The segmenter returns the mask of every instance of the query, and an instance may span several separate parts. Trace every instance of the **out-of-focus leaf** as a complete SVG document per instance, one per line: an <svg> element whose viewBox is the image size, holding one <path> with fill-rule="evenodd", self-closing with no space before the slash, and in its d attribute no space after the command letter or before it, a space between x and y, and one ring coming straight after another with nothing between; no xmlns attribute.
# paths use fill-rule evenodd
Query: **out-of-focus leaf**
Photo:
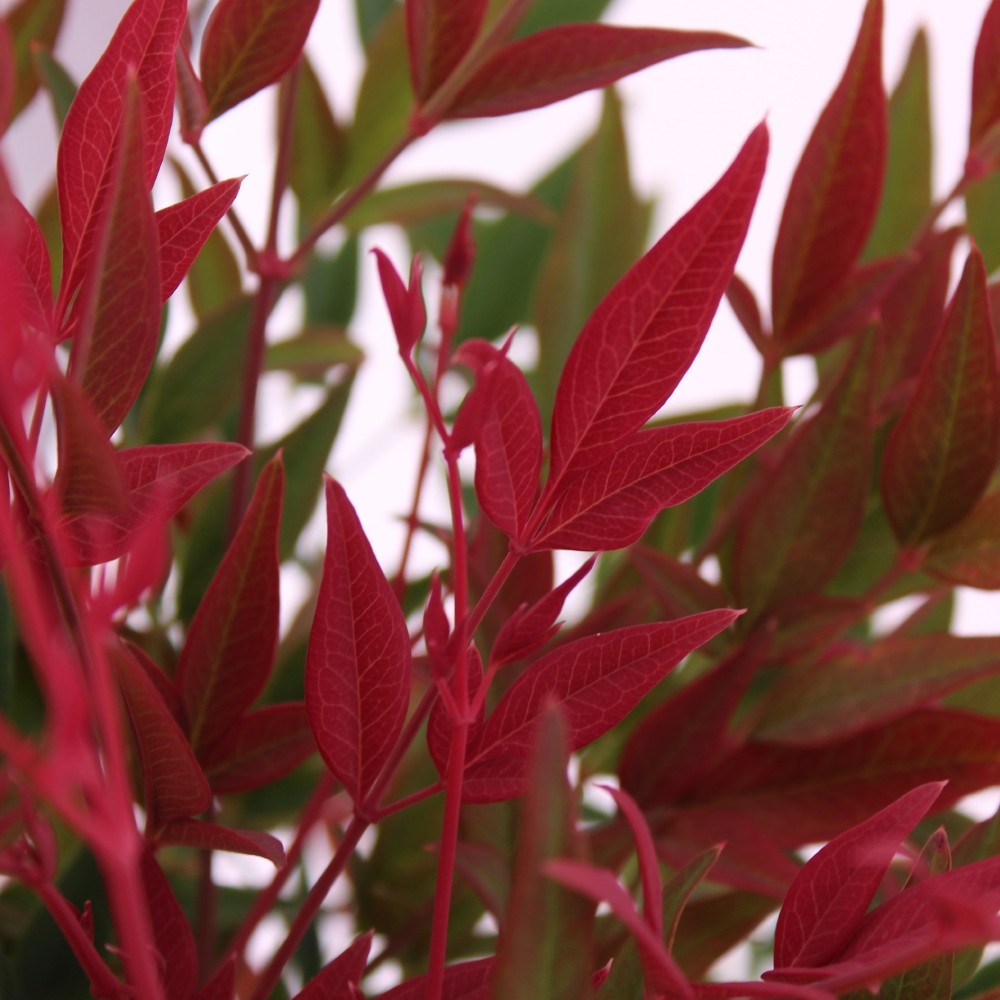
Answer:
<svg viewBox="0 0 1000 1000"><path fill-rule="evenodd" d="M927 37L921 28L914 36L904 70L888 102L888 140L885 183L877 216L862 257L868 260L903 251L910 245L930 211L932 199L932 138Z"/></svg>
<svg viewBox="0 0 1000 1000"><path fill-rule="evenodd" d="M475 40L483 20L488 0L409 0L405 3L410 73L414 93L419 101L424 101L434 93L462 60Z"/></svg>
<svg viewBox="0 0 1000 1000"><path fill-rule="evenodd" d="M197 949L192 929L151 849L145 848L140 861L142 877L164 990L167 1000L190 1000L198 981Z"/></svg>
<svg viewBox="0 0 1000 1000"><path fill-rule="evenodd" d="M563 1000L582 1000L590 995L589 942L594 906L543 876L542 867L548 859L581 857L581 847L576 829L574 798L566 777L569 731L559 708L543 710L536 725L528 767L528 788L523 807L511 892L497 950L497 973L494 985L494 1000L517 1000L527 995ZM572 951L573 961L566 961Z"/></svg>
<svg viewBox="0 0 1000 1000"><path fill-rule="evenodd" d="M372 940L372 933L369 932L358 937L339 955L325 966L296 996L295 1000L354 1000L359 995L358 986L364 973Z"/></svg>
<svg viewBox="0 0 1000 1000"><path fill-rule="evenodd" d="M310 325L346 327L353 316L357 297L358 271L358 242L356 237L350 237L333 256L318 252L310 255L302 283L305 296L306 324Z"/></svg>
<svg viewBox="0 0 1000 1000"><path fill-rule="evenodd" d="M886 149L886 103L881 74L882 0L869 0L854 48L842 78L815 126L792 180L775 243L772 271L772 310L775 339L783 345L795 328L837 297L840 286L864 245L874 220L882 189Z"/></svg>
<svg viewBox="0 0 1000 1000"><path fill-rule="evenodd" d="M370 47L374 37L387 15L397 7L396 0L354 0L354 11L362 42L366 50Z"/></svg>
<svg viewBox="0 0 1000 1000"><path fill-rule="evenodd" d="M633 190L620 101L613 88L605 92L602 115L595 133L585 142L576 161L567 203L557 217L551 243L541 275L533 316L539 338L539 361L535 384L541 410L545 419L550 415L559 376L576 336L600 301L643 251L648 219L647 209Z"/></svg>
<svg viewBox="0 0 1000 1000"><path fill-rule="evenodd" d="M747 606L755 619L775 606L820 588L843 562L862 523L868 498L872 445L871 404L876 368L876 335L870 331L848 360L847 368L816 415L797 428L780 461L758 488L739 529L733 559L733 584L738 600Z"/></svg>
<svg viewBox="0 0 1000 1000"><path fill-rule="evenodd" d="M37 92L39 82L32 63L32 51L35 46L51 49L61 29L65 14L66 0L22 0L4 16L13 47L13 73L15 86L9 118L15 118ZM7 124L0 121L0 130Z"/></svg>
<svg viewBox="0 0 1000 1000"><path fill-rule="evenodd" d="M599 19L609 4L610 0L534 0L528 6L515 31L515 37L523 37L553 26L570 22L593 22ZM504 0L494 0L494 4Z"/></svg>
<svg viewBox="0 0 1000 1000"><path fill-rule="evenodd" d="M182 845L207 850L217 850L262 857L274 864L276 868L281 868L285 862L284 850L280 840L268 834L256 831L238 830L192 819L178 819L166 824L158 833L158 843Z"/></svg>
<svg viewBox="0 0 1000 1000"><path fill-rule="evenodd" d="M965 204L968 230L976 246L982 254L987 272L992 275L1000 266L1000 214L994 210L1000 199L1000 172L993 173L968 185L965 190Z"/></svg>
<svg viewBox="0 0 1000 1000"><path fill-rule="evenodd" d="M986 275L981 255L973 248L943 324L928 354L914 393L888 441L882 471L882 490L887 512L901 543L913 544L930 538L955 525L972 509L988 484L1000 446L1000 377L997 366L997 346L987 297Z"/></svg>
<svg viewBox="0 0 1000 1000"><path fill-rule="evenodd" d="M492 996L490 987L495 964L493 956L447 966L444 973L444 983L441 1000L487 1000ZM376 1000L425 1000L427 989L426 976L421 976L415 979L409 980L385 993L379 994Z"/></svg>
<svg viewBox="0 0 1000 1000"><path fill-rule="evenodd" d="M715 960L735 945L742 943L764 918L776 908L775 900L741 890L691 902L685 909L679 925L673 953L678 962L691 979L702 979Z"/></svg>
<svg viewBox="0 0 1000 1000"><path fill-rule="evenodd" d="M322 384L328 371L338 365L358 366L363 359L363 351L347 337L343 329L329 326L310 326L294 337L269 343L265 358L265 370L272 371L279 370L288 372L300 380L317 382Z"/></svg>
<svg viewBox="0 0 1000 1000"><path fill-rule="evenodd" d="M36 72L41 84L48 93L57 125L61 129L77 92L77 85L62 65L47 49L38 48L33 51L33 58Z"/></svg>
<svg viewBox="0 0 1000 1000"><path fill-rule="evenodd" d="M1000 5L994 2L986 10L977 41L973 64L971 111L969 130L969 158L966 169L978 173L996 166L996 139L995 128L1000 122L1000 38Z"/></svg>
<svg viewBox="0 0 1000 1000"><path fill-rule="evenodd" d="M319 5L319 0L222 0L213 9L203 35L200 58L201 78L208 103L208 118L215 118L277 80L292 66L301 53Z"/></svg>
<svg viewBox="0 0 1000 1000"><path fill-rule="evenodd" d="M1000 491L986 495L958 524L936 537L923 562L923 569L954 583L987 590L1000 589Z"/></svg>

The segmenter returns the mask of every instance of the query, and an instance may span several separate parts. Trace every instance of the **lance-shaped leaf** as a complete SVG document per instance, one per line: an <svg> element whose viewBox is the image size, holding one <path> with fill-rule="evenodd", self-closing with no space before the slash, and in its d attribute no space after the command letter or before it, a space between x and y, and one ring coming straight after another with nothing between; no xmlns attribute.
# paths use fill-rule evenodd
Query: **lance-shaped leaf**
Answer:
<svg viewBox="0 0 1000 1000"><path fill-rule="evenodd" d="M487 382L488 386L477 415L475 434L476 469L475 476L476 495L485 514L518 546L525 542L525 529L538 489L542 458L542 439L541 420L534 396L522 372L497 349L483 341L473 340L463 343L454 360L473 368L478 382Z"/></svg>
<svg viewBox="0 0 1000 1000"><path fill-rule="evenodd" d="M805 864L786 893L775 930L774 961L776 966L818 966L832 958L851 938L865 914L901 842L924 816L940 793L945 783L928 783L914 789L884 808L869 819L834 838Z"/></svg>
<svg viewBox="0 0 1000 1000"><path fill-rule="evenodd" d="M742 245L763 172L768 140L763 124L752 133L735 161L712 190L664 235L644 257L626 273L602 301L581 332L569 356L558 387L552 421L550 483L552 487L569 471L579 472L611 453L650 418L670 395L698 351L729 280Z"/></svg>
<svg viewBox="0 0 1000 1000"><path fill-rule="evenodd" d="M453 737L454 727L443 699L439 697L435 702L428 717L426 736L428 751L443 780L446 775ZM484 679L484 674L482 660L474 645L467 652L467 675L468 695L471 702L478 695ZM476 716L469 726L469 739L473 740L481 729L485 712L485 705L481 704ZM454 699L455 691L455 679L453 675L448 681L448 688Z"/></svg>
<svg viewBox="0 0 1000 1000"><path fill-rule="evenodd" d="M279 573L278 544L284 477L280 456L267 465L259 479L246 514L192 622L178 662L176 681L186 712L193 746L202 756L229 733L232 724L246 712L262 691L272 668L278 633L279 605Z"/></svg>
<svg viewBox="0 0 1000 1000"><path fill-rule="evenodd" d="M489 57L462 87L445 112L445 118L463 118L505 115L545 106L588 90L605 87L625 76L665 60L699 50L743 47L749 44L745 40L721 33L623 27L600 24L565 24L543 30L506 45Z"/></svg>
<svg viewBox="0 0 1000 1000"><path fill-rule="evenodd" d="M234 200L242 182L242 177L220 182L176 204L157 212L155 217L159 241L159 253L161 273L161 301L166 302L187 274L198 254Z"/></svg>
<svg viewBox="0 0 1000 1000"><path fill-rule="evenodd" d="M543 710L536 723L528 769L528 787L519 828L511 891L497 949L497 973L493 988L495 1000L516 1000L527 995L562 1000L583 1000L591 995L589 949L595 907L543 876L543 865L557 858L581 858L574 797L567 780L569 734L563 714L556 706ZM572 949L574 961L567 963L566 956Z"/></svg>
<svg viewBox="0 0 1000 1000"><path fill-rule="evenodd" d="M871 728L929 704L976 679L1000 673L1000 639L992 637L969 637L941 634L889 637L855 652L788 670L767 695L755 731L755 739L804 744L819 744Z"/></svg>
<svg viewBox="0 0 1000 1000"><path fill-rule="evenodd" d="M733 587L755 617L791 598L798 598L822 586L842 564L862 523L868 498L872 447L871 405L875 378L876 336L870 331L849 359L846 369L816 415L797 429L780 461L757 490L740 525L733 557Z"/></svg>
<svg viewBox="0 0 1000 1000"><path fill-rule="evenodd" d="M481 732L470 742L463 788L464 799L471 802L494 802L523 794L526 777L526 762L532 729L546 702L562 705L568 724L570 750L579 750L617 724L682 658L732 623L741 612L721 609L663 623L633 626L581 639L561 647L538 660L516 680L487 719Z"/></svg>
<svg viewBox="0 0 1000 1000"><path fill-rule="evenodd" d="M980 29L973 62L972 103L969 131L969 148L970 166L988 169L995 164L997 154L995 129L1000 122L1000 4L994 0L987 9ZM972 160L978 160L981 164L973 164Z"/></svg>
<svg viewBox="0 0 1000 1000"><path fill-rule="evenodd" d="M411 80L417 100L424 101L444 82L466 53L477 35L488 5L488 0L407 0L405 7Z"/></svg>
<svg viewBox="0 0 1000 1000"><path fill-rule="evenodd" d="M4 15L13 50L10 66L14 87L11 97L10 118L16 117L36 93L39 82L32 61L32 45L40 45L50 50L53 46L63 23L67 0L22 0ZM8 120L0 115L0 133Z"/></svg>
<svg viewBox="0 0 1000 1000"><path fill-rule="evenodd" d="M408 285L405 285L389 259L380 249L373 249L376 258L383 294L389 311L401 356L407 357L423 333L426 323L426 311L423 298L421 281L422 273L419 257L414 256L411 263Z"/></svg>
<svg viewBox="0 0 1000 1000"><path fill-rule="evenodd" d="M12 218L5 223L12 228L15 238L14 244L17 260L23 269L25 284L25 293L22 300L26 315L23 322L40 330L51 329L52 297L52 271L50 258L44 235L37 221L18 200L11 197L9 203Z"/></svg>
<svg viewBox="0 0 1000 1000"><path fill-rule="evenodd" d="M256 831L239 830L193 819L177 819L165 825L157 834L157 843L194 847L205 850L216 850L262 857L280 869L285 863L284 849L281 841L269 834Z"/></svg>
<svg viewBox="0 0 1000 1000"><path fill-rule="evenodd" d="M343 952L330 962L295 996L295 1000L355 1000L360 996L359 985L364 975L373 935L370 931L355 939Z"/></svg>
<svg viewBox="0 0 1000 1000"><path fill-rule="evenodd" d="M928 355L913 395L888 441L883 467L882 488L886 508L897 536L904 544L914 544L936 535L957 523L974 507L990 479L1000 446L1000 380L998 376L995 335L990 312L983 259L977 250L972 250L940 331Z"/></svg>
<svg viewBox="0 0 1000 1000"><path fill-rule="evenodd" d="M670 425L641 431L620 444L615 452L582 472L564 477L550 504L550 513L531 538L532 549L553 548L585 550L623 548L638 540L659 511L687 500L744 459L784 427L794 410L787 408L772 408L729 420Z"/></svg>
<svg viewBox="0 0 1000 1000"><path fill-rule="evenodd" d="M341 486L331 479L326 486L328 537L318 602L309 642L306 667L306 701L313 732L323 758L357 804L363 800L392 749L404 721L410 685L410 641L401 610L391 588L381 570L354 509Z"/></svg>
<svg viewBox="0 0 1000 1000"><path fill-rule="evenodd" d="M772 312L775 335L780 343L795 326L836 298L839 286L862 250L872 226L882 190L887 138L886 103L881 71L882 0L869 0L855 46L843 75L809 139L792 180L776 239L772 269Z"/></svg>
<svg viewBox="0 0 1000 1000"><path fill-rule="evenodd" d="M142 877L164 990L167 1000L188 1000L194 993L198 980L197 948L191 926L168 881L150 849L146 847L139 861Z"/></svg>
<svg viewBox="0 0 1000 1000"><path fill-rule="evenodd" d="M213 745L205 760L205 771L215 794L233 794L261 787L278 781L316 750L304 703L294 702L266 706L243 716Z"/></svg>
<svg viewBox="0 0 1000 1000"><path fill-rule="evenodd" d="M442 1000L489 1000L492 994L490 984L494 973L495 960L492 956L445 967L444 982L441 996ZM425 1000L427 992L427 976L421 976L403 983L379 996L375 1000Z"/></svg>
<svg viewBox="0 0 1000 1000"><path fill-rule="evenodd" d="M136 0L127 10L104 54L80 87L64 124L58 151L57 176L63 243L63 282L59 298L65 307L87 269L86 259L78 260L78 255L94 253L92 229L99 214L125 113L128 75L133 72L139 84L141 110L141 161L135 165L135 184L150 190L160 167L172 121L175 86L174 55L186 14L185 0ZM144 248L135 242L128 250L137 252Z"/></svg>
<svg viewBox="0 0 1000 1000"><path fill-rule="evenodd" d="M301 53L319 5L319 0L222 0L213 10L205 29L200 52L201 79L208 104L208 120L215 118L280 78L295 62Z"/></svg>
<svg viewBox="0 0 1000 1000"><path fill-rule="evenodd" d="M145 805L150 829L156 830L171 820L191 816L206 810L211 802L211 788L195 757L189 742L149 674L126 647L112 647L111 657L130 717L142 767Z"/></svg>
<svg viewBox="0 0 1000 1000"><path fill-rule="evenodd" d="M903 718L853 736L815 747L752 743L730 754L704 775L698 787L689 791L684 811L691 810L690 822L696 826L714 816L738 838L743 821L752 821L776 847L790 847L829 839L849 826L862 821L916 785L931 781L949 780L938 804L943 809L965 794L996 783L1000 774L1000 726L995 719L963 712L939 710L919 710Z"/></svg>
<svg viewBox="0 0 1000 1000"><path fill-rule="evenodd" d="M89 512L65 518L63 524L72 546L72 558L78 565L90 565L118 558L128 551L134 538L153 520L166 523L203 487L249 454L243 446L232 443L204 443L141 446L116 452L119 473L124 485L124 504L122 510L105 514Z"/></svg>
<svg viewBox="0 0 1000 1000"><path fill-rule="evenodd" d="M102 207L95 218L92 240L101 247L86 258L89 270L81 274L83 286L72 321L77 324L70 360L70 374L80 383L97 416L109 434L119 426L139 394L155 359L160 329L160 268L155 218L143 168L144 154L139 95L134 77L127 78L128 98L113 160L109 167Z"/></svg>
<svg viewBox="0 0 1000 1000"><path fill-rule="evenodd" d="M982 589L1000 589L1000 492L986 495L969 514L953 527L935 539L923 563L923 568L948 581Z"/></svg>

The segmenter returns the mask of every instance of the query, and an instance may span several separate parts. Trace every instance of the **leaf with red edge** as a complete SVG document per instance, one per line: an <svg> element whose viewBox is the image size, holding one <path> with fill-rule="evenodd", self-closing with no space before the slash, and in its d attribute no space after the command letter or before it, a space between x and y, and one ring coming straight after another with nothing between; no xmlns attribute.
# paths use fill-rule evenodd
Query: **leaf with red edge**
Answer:
<svg viewBox="0 0 1000 1000"><path fill-rule="evenodd" d="M937 799L945 782L923 784L905 794L864 822L840 834L807 861L786 893L775 929L774 960L776 966L819 966L833 957L854 935L900 845Z"/></svg>
<svg viewBox="0 0 1000 1000"><path fill-rule="evenodd" d="M411 81L417 100L422 102L437 89L457 66L476 38L488 5L488 0L406 0L405 8Z"/></svg>
<svg viewBox="0 0 1000 1000"><path fill-rule="evenodd" d="M422 292L422 271L419 256L414 256L411 263L408 285L405 285L389 259L380 249L376 248L371 251L375 254L383 295L389 311L401 357L407 357L423 332L426 324L426 312Z"/></svg>
<svg viewBox="0 0 1000 1000"><path fill-rule="evenodd" d="M359 936L338 956L322 968L296 996L293 1000L356 1000L361 995L358 988L365 971L374 933L370 931Z"/></svg>
<svg viewBox="0 0 1000 1000"><path fill-rule="evenodd" d="M355 511L341 486L330 478L326 484L328 538L318 602L310 636L306 666L306 702L317 745L330 770L337 776L356 804L361 802L371 787L393 747L403 725L410 688L410 639L399 604L377 561Z"/></svg>
<svg viewBox="0 0 1000 1000"><path fill-rule="evenodd" d="M177 819L168 823L157 832L157 843L161 845L178 845L210 850L215 850L261 857L280 868L285 865L285 853L281 841L269 834L253 831L232 829L215 824L191 819Z"/></svg>
<svg viewBox="0 0 1000 1000"><path fill-rule="evenodd" d="M557 390L552 420L548 497L567 473L577 473L616 451L621 442L632 436L667 400L698 351L729 280L743 242L763 172L768 143L766 127L761 125L753 132L728 171L705 197L668 231L610 291L586 323L570 353Z"/></svg>
<svg viewBox="0 0 1000 1000"><path fill-rule="evenodd" d="M490 1000L492 979L495 960L492 956L447 966L444 971L444 982L440 1000ZM377 1000L426 1000L427 988L427 975L405 982L387 992L378 995Z"/></svg>
<svg viewBox="0 0 1000 1000"><path fill-rule="evenodd" d="M997 365L997 347L986 287L986 273L981 254L973 247L939 332L926 358L914 394L888 440L883 466L882 489L886 510L899 540L910 545L932 538L961 520L976 504L990 480L1000 449L1000 376Z"/></svg>
<svg viewBox="0 0 1000 1000"><path fill-rule="evenodd" d="M178 661L176 681L189 722L192 745L203 759L217 741L225 739L232 725L248 710L264 688L272 668L278 635L279 609L279 570L278 545L284 478L280 454L262 470L247 512L193 619Z"/></svg>
<svg viewBox="0 0 1000 1000"><path fill-rule="evenodd" d="M231 206L244 178L233 178L216 184L176 204L156 212L155 218L159 240L159 251L161 274L161 301L166 302L186 275L198 254L221 219Z"/></svg>
<svg viewBox="0 0 1000 1000"><path fill-rule="evenodd" d="M967 173L979 175L996 166L997 158L997 126L1000 122L1000 2L993 0L985 13L977 41L973 64L971 112L969 128L969 157L966 168Z"/></svg>
<svg viewBox="0 0 1000 1000"><path fill-rule="evenodd" d="M247 714L234 723L222 737L214 743L205 758L204 769L215 794L234 794L262 787L278 780L315 752L316 746L304 703L295 702L270 705Z"/></svg>
<svg viewBox="0 0 1000 1000"><path fill-rule="evenodd" d="M150 921L157 953L157 965L161 971L162 983L167 1000L190 1000L198 984L198 967L197 950L191 926L168 881L150 849L146 848L142 853L140 864L145 898L148 904Z"/></svg>
<svg viewBox="0 0 1000 1000"><path fill-rule="evenodd" d="M279 79L291 68L303 49L319 4L319 0L222 0L212 11L202 39L200 59L201 77L208 108L208 120L213 119Z"/></svg>
<svg viewBox="0 0 1000 1000"><path fill-rule="evenodd" d="M936 537L924 560L922 568L950 582L983 589L1000 589L1000 492L987 494L958 524Z"/></svg>
<svg viewBox="0 0 1000 1000"><path fill-rule="evenodd" d="M753 823L775 847L783 848L830 839L851 825L858 823L920 783L949 780L937 806L944 809L966 794L1000 782L1000 724L996 719L957 711L925 709L859 734L817 746L793 746L769 743L749 743L718 761L686 796L682 806L690 825L698 827L712 820L732 831L731 841L739 838L743 822Z"/></svg>
<svg viewBox="0 0 1000 1000"><path fill-rule="evenodd" d="M532 535L531 547L605 551L625 547L640 539L657 512L688 500L772 438L786 425L794 409L777 407L728 420L677 424L643 430L619 444L614 454L578 473L564 477L558 490L548 502L549 514Z"/></svg>
<svg viewBox="0 0 1000 1000"><path fill-rule="evenodd" d="M844 371L815 416L797 427L779 461L760 482L740 522L733 556L732 587L740 602L746 605L755 619L782 603L803 597L824 585L843 563L864 520L869 493L873 445L872 402L877 366L877 337L873 330L864 336L848 360Z"/></svg>
<svg viewBox="0 0 1000 1000"><path fill-rule="evenodd" d="M891 636L826 660L792 665L767 694L759 710L754 739L801 744L819 744L865 730L932 703L972 681L1000 673L1000 638L959 636L941 633L915 636Z"/></svg>
<svg viewBox="0 0 1000 1000"><path fill-rule="evenodd" d="M159 341L161 313L158 242L151 200L143 172L143 138L140 99L136 78L129 76L126 83L128 94L116 150L110 162L100 211L95 215L92 233L95 250L78 258L82 290L62 334L74 334L69 372L79 383L109 435L119 426L138 396L152 367Z"/></svg>
<svg viewBox="0 0 1000 1000"><path fill-rule="evenodd" d="M874 222L882 189L887 143L887 109L881 67L882 0L869 0L854 48L843 75L809 139L792 180L775 243L772 271L772 307L774 334L778 344L790 347L795 328L838 297L839 287L862 250Z"/></svg>
<svg viewBox="0 0 1000 1000"><path fill-rule="evenodd" d="M580 23L545 29L503 46L484 61L449 104L444 116L449 119L505 115L545 106L589 90L608 86L620 78L665 60L700 50L746 47L746 40L720 33L627 27Z"/></svg>
<svg viewBox="0 0 1000 1000"><path fill-rule="evenodd" d="M10 74L9 112L11 118L16 117L27 105L38 89L39 81L32 62L32 47L40 45L49 50L53 47L63 24L67 0L21 0L0 19L5 20L12 51L3 53L4 68L0 70L0 76L6 72ZM8 121L0 106L0 135Z"/></svg>
<svg viewBox="0 0 1000 1000"><path fill-rule="evenodd" d="M526 779L526 760L534 723L545 704L551 701L563 706L570 729L570 750L579 750L619 723L660 680L692 651L731 624L742 612L722 608L670 622L633 626L578 640L560 647L535 662L510 687L469 746L463 791L466 802L493 802L522 795Z"/></svg>
<svg viewBox="0 0 1000 1000"><path fill-rule="evenodd" d="M50 257L44 234L36 220L18 200L11 198L10 208L14 217L6 225L13 225L13 231L17 236L15 243L18 262L22 266L26 284L25 295L23 299L26 309L25 324L47 332L52 326L52 273Z"/></svg>
<svg viewBox="0 0 1000 1000"><path fill-rule="evenodd" d="M146 809L150 830L156 830L171 820L194 815L207 809L211 802L211 789L186 737L154 683L130 652L122 646L112 647L110 654L131 720L142 766Z"/></svg>
<svg viewBox="0 0 1000 1000"><path fill-rule="evenodd" d="M136 165L135 187L144 184L147 192L151 189L163 158L172 121L175 86L174 56L186 14L186 0L136 0L127 10L104 54L80 87L64 123L58 151L57 178L63 242L63 281L59 299L64 310L89 267L86 257L95 251L92 231L104 200L120 131L125 115L128 74L134 71L139 85L142 123L141 163ZM137 243L129 248L133 253L141 248Z"/></svg>
<svg viewBox="0 0 1000 1000"><path fill-rule="evenodd" d="M62 526L71 542L73 565L90 565L118 558L126 553L137 536L152 520L164 523L172 517L200 490L219 475L250 454L242 445L228 442L205 442L185 444L141 446L117 452L117 459L125 490L125 508L117 516L88 513L65 519Z"/></svg>
<svg viewBox="0 0 1000 1000"><path fill-rule="evenodd" d="M596 556L592 556L569 577L531 605L523 604L507 619L497 636L490 654L490 666L498 666L526 657L539 648L558 631L557 619L567 596L590 571L596 562Z"/></svg>
<svg viewBox="0 0 1000 1000"><path fill-rule="evenodd" d="M527 521L538 490L542 459L542 441L541 418L533 394L523 373L499 351L484 341L471 340L462 344L454 360L471 368L479 378L490 367L489 389L478 417L475 438L476 465L475 480L476 494L484 513L517 545L524 544Z"/></svg>

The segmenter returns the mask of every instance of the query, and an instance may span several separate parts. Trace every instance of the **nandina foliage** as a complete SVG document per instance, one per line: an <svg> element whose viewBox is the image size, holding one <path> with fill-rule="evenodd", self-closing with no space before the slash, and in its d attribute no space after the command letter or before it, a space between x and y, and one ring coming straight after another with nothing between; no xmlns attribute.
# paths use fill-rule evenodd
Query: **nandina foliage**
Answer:
<svg viewBox="0 0 1000 1000"><path fill-rule="evenodd" d="M995 996L1000 973L981 951L1000 936L1000 816L977 823L962 811L963 796L1000 783L1000 637L951 633L955 587L1000 588L1000 387L990 274L1000 263L1000 0L989 4L974 55L968 157L947 198L932 201L927 39L919 35L890 97L882 73L883 0L869 0L842 74L803 151L780 218L766 303L735 271L768 162L768 127L732 139L731 165L662 233L647 239L647 210L633 189L615 81L665 59L749 44L734 35L600 24L603 0L412 0L355 4L367 64L351 123L340 120L306 51L318 0L136 0L79 87L49 54L71 0L18 0L0 21L0 131L44 88L61 129L51 194L29 210L0 170L0 566L0 991L6 997L202 1000L279 997L408 1000L775 997L922 1000ZM324 475L360 363L355 308L360 269L378 280L386 305L379 335L394 340L421 407L425 443L414 483L396 489L406 537L397 562L380 565L350 485ZM384 171L443 122L526 112L595 88L608 88L594 135L527 193L469 179L389 186ZM265 240L257 244L241 221L240 178L218 179L201 140L217 119L268 87L277 94L273 192ZM660 413L697 354L725 296L762 361L756 403L666 419ZM279 441L258 433L257 397L274 371L319 403ZM771 959L747 981L719 982L708 970L772 914ZM262 857L270 873L263 889L222 887L213 858L224 852ZM413 253L359 255L359 233L383 223L399 225ZM165 307L182 293L192 305L189 335L169 356L160 348ZM812 358L818 383L811 399L785 398L781 371L791 356ZM299 334L275 340L271 313L288 292L301 305ZM419 535L437 546L439 565L424 576L409 557ZM902 596L911 613L888 632L872 616ZM430 509L422 485L432 475L444 480L449 509ZM322 552L300 535L317 506L326 517ZM513 343L538 334L538 364L518 368ZM179 183L181 200L163 205L153 183L166 171ZM282 628L290 568L307 584ZM554 550L589 553L573 573L555 572ZM267 916L279 930L248 943Z"/></svg>

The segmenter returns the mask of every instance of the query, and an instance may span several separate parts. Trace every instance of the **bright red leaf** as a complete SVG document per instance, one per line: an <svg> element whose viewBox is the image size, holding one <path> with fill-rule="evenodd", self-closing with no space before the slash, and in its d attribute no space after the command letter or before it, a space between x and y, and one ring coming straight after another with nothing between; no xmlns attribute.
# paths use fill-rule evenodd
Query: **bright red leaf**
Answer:
<svg viewBox="0 0 1000 1000"><path fill-rule="evenodd" d="M157 957L162 979L166 1000L190 1000L198 983L198 968L197 951L193 932L185 914L178 902L170 884L149 848L143 851L140 862L141 873L149 908L149 916L158 953Z"/></svg>
<svg viewBox="0 0 1000 1000"><path fill-rule="evenodd" d="M612 453L659 409L674 389L698 351L730 278L747 228L763 172L768 142L766 127L761 125L752 133L736 160L712 190L662 237L646 255L623 276L596 309L577 338L560 379L553 410L548 498L569 472L579 472Z"/></svg>
<svg viewBox="0 0 1000 1000"><path fill-rule="evenodd" d="M625 76L665 60L699 50L743 47L749 44L745 40L721 33L621 27L601 24L564 24L540 31L504 46L487 59L462 87L445 112L447 119L505 115L545 106L586 91L607 86Z"/></svg>
<svg viewBox="0 0 1000 1000"><path fill-rule="evenodd" d="M722 609L664 623L633 626L589 637L562 646L538 660L516 680L487 719L480 733L470 741L463 791L466 802L494 802L520 795L524 791L526 761L535 720L546 704L552 701L563 708L570 731L570 750L586 746L624 718L648 691L688 654L732 623L741 612Z"/></svg>
<svg viewBox="0 0 1000 1000"><path fill-rule="evenodd" d="M488 5L488 0L408 0L405 5L411 81L418 103L430 96L450 74L460 61L476 38Z"/></svg>
<svg viewBox="0 0 1000 1000"><path fill-rule="evenodd" d="M997 366L997 347L988 299L984 262L977 249L972 250L939 332L926 357L914 394L888 440L883 467L882 488L886 509L899 539L906 544L914 544L936 535L957 523L974 507L990 480L1000 447L1000 377Z"/></svg>
<svg viewBox="0 0 1000 1000"><path fill-rule="evenodd" d="M887 142L887 109L881 67L882 0L869 0L854 48L843 75L809 139L791 183L776 240L772 270L772 309L775 337L782 344L792 345L797 327L839 296L839 286L862 251L873 224L882 190Z"/></svg>
<svg viewBox="0 0 1000 1000"><path fill-rule="evenodd" d="M220 182L178 203L157 212L155 216L159 241L159 252L161 272L161 298L164 303L168 300L188 272L196 257L218 223L231 206L242 183L242 177Z"/></svg>
<svg viewBox="0 0 1000 1000"><path fill-rule="evenodd" d="M491 993L490 986L493 974L494 957L486 957L445 967L443 988L440 1000L489 1000ZM379 995L375 1000L425 1000L427 991L427 976L421 976L403 983L385 993Z"/></svg>
<svg viewBox="0 0 1000 1000"><path fill-rule="evenodd" d="M410 688L410 643L405 621L392 590L380 568L355 511L341 486L331 479L326 484L327 518L327 545L316 613L311 631L306 664L306 702L313 730L321 755L356 803L362 803L393 747L404 720Z"/></svg>
<svg viewBox="0 0 1000 1000"><path fill-rule="evenodd" d="M357 1000L361 995L358 987L364 974L371 946L373 933L370 931L356 938L343 952L321 969L295 997L294 1000Z"/></svg>
<svg viewBox="0 0 1000 1000"><path fill-rule="evenodd" d="M284 472L280 456L270 461L261 474L246 514L191 623L177 666L176 681L185 709L193 746L202 758L213 748L213 744L227 736L233 724L248 710L265 686L273 664L278 634L279 608L279 573L278 540L284 484Z"/></svg>
<svg viewBox="0 0 1000 1000"><path fill-rule="evenodd" d="M775 930L774 957L775 966L819 966L835 955L853 935L866 912L900 844L931 807L945 785L940 782L922 785L898 799L869 819L837 836L806 863L786 893Z"/></svg>
<svg viewBox="0 0 1000 1000"><path fill-rule="evenodd" d="M641 537L657 512L686 501L749 455L785 426L794 410L787 408L772 408L729 420L680 424L643 430L619 444L615 453L572 476L567 474L549 506L549 514L532 535L531 547L582 550L608 550L627 547Z"/></svg>
<svg viewBox="0 0 1000 1000"><path fill-rule="evenodd" d="M411 262L409 284L405 285L389 259L380 249L374 248L383 295L389 311L400 353L404 357L408 356L426 327L426 312L421 285L422 271L419 256L414 256Z"/></svg>
<svg viewBox="0 0 1000 1000"><path fill-rule="evenodd" d="M302 50L319 5L319 0L222 0L213 10L205 29L200 54L201 79L208 104L208 119L215 118L277 80L292 67Z"/></svg>

